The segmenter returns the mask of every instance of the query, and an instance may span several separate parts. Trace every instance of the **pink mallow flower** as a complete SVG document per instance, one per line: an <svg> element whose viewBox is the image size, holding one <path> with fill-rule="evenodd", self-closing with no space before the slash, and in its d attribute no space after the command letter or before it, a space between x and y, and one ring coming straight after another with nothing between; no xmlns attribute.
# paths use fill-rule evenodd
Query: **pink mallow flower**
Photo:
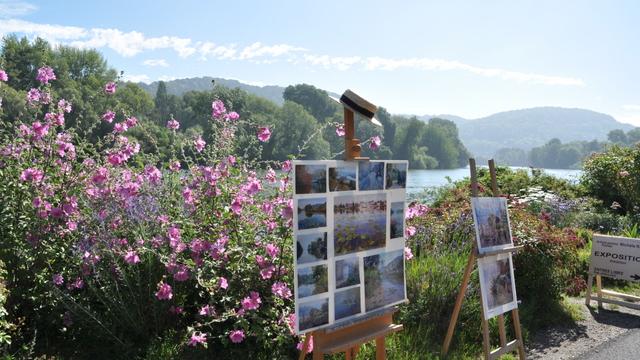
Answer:
<svg viewBox="0 0 640 360"><path fill-rule="evenodd" d="M158 290L155 294L156 298L160 300L168 300L172 299L173 295L172 293L172 289L170 285L165 283L162 280L158 285Z"/></svg>
<svg viewBox="0 0 640 360"><path fill-rule="evenodd" d="M4 81L4 82L8 81L8 76L5 70L0 69L0 81Z"/></svg>
<svg viewBox="0 0 640 360"><path fill-rule="evenodd" d="M102 116L102 120L108 123L112 123L115 117L115 113L112 111L106 111Z"/></svg>
<svg viewBox="0 0 640 360"><path fill-rule="evenodd" d="M212 102L212 117L216 119L221 119L226 112L226 109L223 102L219 100L216 100Z"/></svg>
<svg viewBox="0 0 640 360"><path fill-rule="evenodd" d="M405 233L406 237L410 237L414 236L416 232L416 228L413 226L407 226L406 230L405 228Z"/></svg>
<svg viewBox="0 0 640 360"><path fill-rule="evenodd" d="M279 254L280 250L275 244L271 243L270 243L266 245L266 250L268 255L272 257L276 257Z"/></svg>
<svg viewBox="0 0 640 360"><path fill-rule="evenodd" d="M258 139L262 142L266 142L269 141L271 134L271 133L268 127L260 127L257 134Z"/></svg>
<svg viewBox="0 0 640 360"><path fill-rule="evenodd" d="M310 338L307 346L306 353L308 354L313 352L314 345L313 336L308 334L308 335L305 336L310 336ZM302 348L304 344L304 340L301 340L296 346L299 351L302 351Z"/></svg>
<svg viewBox="0 0 640 360"><path fill-rule="evenodd" d="M133 250L129 250L125 253L124 258L125 262L126 262L131 265L136 264L140 262L140 259L137 253Z"/></svg>
<svg viewBox="0 0 640 360"><path fill-rule="evenodd" d="M218 281L218 284L219 288L223 289L227 289L228 287L228 282L226 278L222 277L220 277Z"/></svg>
<svg viewBox="0 0 640 360"><path fill-rule="evenodd" d="M283 299L289 299L292 295L291 291L288 287L284 282L276 282L272 285L271 289L273 294Z"/></svg>
<svg viewBox="0 0 640 360"><path fill-rule="evenodd" d="M250 291L250 296L244 298L241 302L242 308L246 311L251 310L255 310L259 308L261 303L261 299L258 293L254 291Z"/></svg>
<svg viewBox="0 0 640 360"><path fill-rule="evenodd" d="M381 143L381 140L379 136L372 136L374 137L370 138L370 143L369 145L370 149L375 150L376 150L380 147Z"/></svg>
<svg viewBox="0 0 640 360"><path fill-rule="evenodd" d="M105 93L110 94L114 94L116 91L117 86L115 82L107 82L109 83L105 84L104 89Z"/></svg>
<svg viewBox="0 0 640 360"><path fill-rule="evenodd" d="M341 137L345 136L345 132L344 125L341 124L337 126L335 131L337 136L340 137Z"/></svg>
<svg viewBox="0 0 640 360"><path fill-rule="evenodd" d="M38 183L42 180L44 176L44 172L41 170L33 168L30 168L23 170L20 176L20 180L24 182L31 182Z"/></svg>
<svg viewBox="0 0 640 360"><path fill-rule="evenodd" d="M172 172L176 172L180 170L181 166L180 161L176 160L174 161L173 161L169 164L169 168Z"/></svg>
<svg viewBox="0 0 640 360"><path fill-rule="evenodd" d="M52 68L48 66L45 66L38 69L37 72L36 80L40 81L43 84L48 84L50 80L56 80L56 76Z"/></svg>
<svg viewBox="0 0 640 360"><path fill-rule="evenodd" d="M409 247L405 247L404 250L404 256L405 260L410 260L415 256L412 253L411 249Z"/></svg>
<svg viewBox="0 0 640 360"><path fill-rule="evenodd" d="M116 123L114 126L113 132L116 133L123 133L127 131L128 129L128 127L126 123Z"/></svg>
<svg viewBox="0 0 640 360"><path fill-rule="evenodd" d="M166 126L170 129L175 130L179 129L180 125L180 124L177 120L173 119L172 119L168 121Z"/></svg>
<svg viewBox="0 0 640 360"><path fill-rule="evenodd" d="M188 345L194 347L198 345L198 344L205 345L206 345L207 341L207 334L202 332L194 331L191 336L190 341L189 339Z"/></svg>
<svg viewBox="0 0 640 360"><path fill-rule="evenodd" d="M64 282L64 277L60 274L54 274L52 277L52 279L53 283L57 286L61 286Z"/></svg>
<svg viewBox="0 0 640 360"><path fill-rule="evenodd" d="M206 145L206 142L201 138L203 137L199 136L194 140L194 145L195 147L197 152L199 153L203 151Z"/></svg>
<svg viewBox="0 0 640 360"><path fill-rule="evenodd" d="M240 343L245 339L245 335L243 331L241 330L234 330L229 333L229 339L234 343Z"/></svg>

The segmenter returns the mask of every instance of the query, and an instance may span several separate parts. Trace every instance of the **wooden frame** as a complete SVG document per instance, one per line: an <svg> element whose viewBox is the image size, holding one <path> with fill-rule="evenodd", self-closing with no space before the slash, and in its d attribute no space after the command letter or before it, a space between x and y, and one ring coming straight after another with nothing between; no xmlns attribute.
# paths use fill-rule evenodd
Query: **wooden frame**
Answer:
<svg viewBox="0 0 640 360"><path fill-rule="evenodd" d="M594 300L598 302L598 308L602 308L602 303L608 303L626 307L638 310L640 310L640 304L634 303L640 301L640 297L634 295L608 290L602 288L602 279L601 275L589 273L588 277L585 303L589 308L591 305L591 301ZM592 291L594 276L596 281L596 290L597 296L592 296ZM619 298L624 300L611 299L611 297ZM610 297L605 297L606 295Z"/></svg>
<svg viewBox="0 0 640 360"><path fill-rule="evenodd" d="M519 313L518 308L511 310L515 336L517 338L507 343L504 315L502 314L497 316L500 343L500 347L492 351L491 348L488 322L485 318L483 302L481 294L480 298L481 316L483 339L483 351L485 359L496 359L505 354L517 350L520 359L525 360L525 354L519 317ZM474 241L472 251L469 256L463 276L462 283L455 302L453 311L443 345L442 352L443 357L447 355L453 336L458 317L460 312L470 277L475 266L477 258L485 257L508 252L517 252L522 247L515 247L486 252L482 254L478 253L476 240ZM478 197L478 188L476 164L475 159L469 159L471 182L471 197ZM492 192L494 196L498 196L499 192L497 182L495 166L495 162L491 159L489 165Z"/></svg>

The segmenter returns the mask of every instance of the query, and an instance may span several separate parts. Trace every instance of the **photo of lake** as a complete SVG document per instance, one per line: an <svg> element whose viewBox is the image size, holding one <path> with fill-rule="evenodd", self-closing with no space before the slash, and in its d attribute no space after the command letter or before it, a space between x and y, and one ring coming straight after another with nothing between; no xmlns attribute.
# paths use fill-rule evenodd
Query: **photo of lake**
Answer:
<svg viewBox="0 0 640 360"><path fill-rule="evenodd" d="M355 285L360 283L359 270L359 257L354 257L341 260L337 260L335 263L335 271L336 289L344 287Z"/></svg>
<svg viewBox="0 0 640 360"><path fill-rule="evenodd" d="M351 316L360 313L361 309L360 290L360 286L353 288L338 292L335 293L334 301L335 307L335 320L337 320Z"/></svg>
<svg viewBox="0 0 640 360"><path fill-rule="evenodd" d="M326 198L312 198L310 199L298 199L297 209L298 219L298 230L322 227L326 226Z"/></svg>
<svg viewBox="0 0 640 360"><path fill-rule="evenodd" d="M297 263L301 264L319 261L327 259L327 232L321 232L321 233L298 235L296 243Z"/></svg>
<svg viewBox="0 0 640 360"><path fill-rule="evenodd" d="M509 227L506 198L494 197L481 197L477 198L472 198L472 207L479 244L479 249L492 248L498 246L512 244L511 236Z"/></svg>
<svg viewBox="0 0 640 360"><path fill-rule="evenodd" d="M408 163L386 163L386 189L401 189L406 188L407 171Z"/></svg>
<svg viewBox="0 0 640 360"><path fill-rule="evenodd" d="M360 191L377 190L384 190L384 162L364 161L360 161L358 164L358 183Z"/></svg>
<svg viewBox="0 0 640 360"><path fill-rule="evenodd" d="M298 269L298 298L301 298L323 293L328 291L328 276L327 265L320 265L308 267Z"/></svg>
<svg viewBox="0 0 640 360"><path fill-rule="evenodd" d="M326 193L326 165L295 165L295 184L296 194L322 193Z"/></svg>
<svg viewBox="0 0 640 360"><path fill-rule="evenodd" d="M405 299L404 272L404 250L394 251L366 257L364 259L364 267L365 307L367 312Z"/></svg>
<svg viewBox="0 0 640 360"><path fill-rule="evenodd" d="M375 194L371 195L366 195L344 196L334 198L334 253L337 255L342 255L354 252L377 248L385 246L386 240L386 194Z"/></svg>
<svg viewBox="0 0 640 360"><path fill-rule="evenodd" d="M329 187L330 191L334 192L339 191L356 191L356 169L355 164L347 164L347 165L329 168Z"/></svg>
<svg viewBox="0 0 640 360"><path fill-rule="evenodd" d="M404 237L404 202L394 202L390 204L390 239Z"/></svg>
<svg viewBox="0 0 640 360"><path fill-rule="evenodd" d="M328 324L329 320L329 309L328 298L322 299L299 304L298 311L299 330L301 331L323 325Z"/></svg>

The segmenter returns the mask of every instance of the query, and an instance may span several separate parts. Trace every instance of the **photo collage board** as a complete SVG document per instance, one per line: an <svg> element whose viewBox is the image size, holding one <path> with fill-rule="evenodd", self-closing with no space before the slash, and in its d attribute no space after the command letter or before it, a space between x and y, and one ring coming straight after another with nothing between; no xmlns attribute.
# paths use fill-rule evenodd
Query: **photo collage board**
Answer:
<svg viewBox="0 0 640 360"><path fill-rule="evenodd" d="M293 161L294 195L294 282L296 321L296 333L301 334L318 329L352 321L371 312L386 308L406 301L406 289L404 263L407 161L328 161Z"/></svg>
<svg viewBox="0 0 640 360"><path fill-rule="evenodd" d="M509 252L478 258L479 277L484 310L484 315L487 320L491 318L517 308L517 300L512 257L512 253ZM501 197L472 197L471 202L476 234L478 252L482 254L492 251L514 248L511 232L506 199Z"/></svg>

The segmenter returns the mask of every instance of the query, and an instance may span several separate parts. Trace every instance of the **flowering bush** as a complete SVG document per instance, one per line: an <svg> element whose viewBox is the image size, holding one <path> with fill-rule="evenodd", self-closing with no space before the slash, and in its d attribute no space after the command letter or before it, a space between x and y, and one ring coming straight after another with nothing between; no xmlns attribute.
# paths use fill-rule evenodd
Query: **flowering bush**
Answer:
<svg viewBox="0 0 640 360"><path fill-rule="evenodd" d="M17 128L3 133L0 149L0 228L3 235L0 258L6 265L11 317L24 320L14 335L23 340L32 339L35 353L83 357L98 356L113 358L143 355L154 340L179 342L179 356L227 358L280 358L295 350L296 339L291 334L292 313L291 273L287 266L292 262L291 231L292 205L289 199L289 163L285 163L279 176L271 167L265 172L246 159L233 157L235 132L240 123L255 127L260 141L269 141L270 129L241 120L236 112L228 112L221 101L212 102L211 134L216 143L207 145L201 137L193 140L193 150L180 148L169 163L155 163L153 155L140 153L140 146L126 135L139 121L130 115L118 123L113 109L104 109L102 120L114 129L94 147L82 141L72 128L65 128L64 117L74 109L68 101L52 99L50 85L57 78L51 67L42 67L36 76L42 85L27 92L32 119L22 118ZM117 83L108 82L101 96L112 96L117 90ZM175 132L179 127L179 119L167 119L167 127Z"/></svg>

